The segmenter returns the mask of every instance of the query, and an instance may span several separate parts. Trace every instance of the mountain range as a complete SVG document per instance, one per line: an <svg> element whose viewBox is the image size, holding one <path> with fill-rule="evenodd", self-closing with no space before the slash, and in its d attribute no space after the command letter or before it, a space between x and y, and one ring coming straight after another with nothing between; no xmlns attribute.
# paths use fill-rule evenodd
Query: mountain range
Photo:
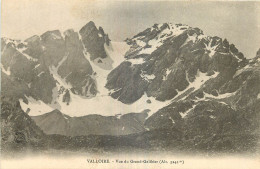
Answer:
<svg viewBox="0 0 260 169"><path fill-rule="evenodd" d="M112 42L101 26L98 29L92 20L78 31L70 29L62 33L58 30L48 31L39 36L35 35L23 41L6 38L1 38L1 70L2 75L1 84L2 93L1 120L2 142L4 147L23 147L30 146L34 147L62 149L99 148L107 149L122 148L137 148L159 150L174 150L231 151L254 151L259 144L260 85L260 49L253 59L248 59L232 44L226 39L204 35L203 31L198 28L192 28L187 25L166 23L155 25L122 42Z"/></svg>

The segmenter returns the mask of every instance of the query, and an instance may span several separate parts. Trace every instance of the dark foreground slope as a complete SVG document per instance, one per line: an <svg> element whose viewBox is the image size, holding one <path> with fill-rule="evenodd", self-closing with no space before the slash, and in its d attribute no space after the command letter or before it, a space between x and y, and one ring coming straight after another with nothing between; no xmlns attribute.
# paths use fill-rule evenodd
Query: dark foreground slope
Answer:
<svg viewBox="0 0 260 169"><path fill-rule="evenodd" d="M59 135L46 135L37 127L31 118L20 109L19 102L2 101L4 100L2 98L1 129L1 149L3 153L28 152L28 151L39 152L65 151L80 152L118 152L153 151L182 152L193 153L197 152L218 153L226 153L256 152L259 140L259 132L256 131L256 119L254 115L247 117L248 120L253 121L252 125L242 128L245 120L243 115L236 118L231 113L218 120L218 124L222 124L222 128L224 125L224 130L221 130L217 133L210 133L211 129L210 126L216 126L216 124L207 125L206 120L202 121L198 124L191 123L183 126L182 129L173 127L156 129L136 134L121 136L95 135L71 137ZM259 110L259 106L257 106L253 109ZM199 127L204 126L204 130ZM256 111L251 109L249 112ZM236 123L231 122L236 121ZM241 124L241 126L236 125Z"/></svg>

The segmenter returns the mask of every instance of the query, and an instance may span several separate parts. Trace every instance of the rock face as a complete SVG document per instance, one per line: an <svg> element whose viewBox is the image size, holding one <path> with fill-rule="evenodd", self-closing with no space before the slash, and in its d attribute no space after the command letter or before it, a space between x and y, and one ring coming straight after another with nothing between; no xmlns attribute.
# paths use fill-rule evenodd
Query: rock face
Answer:
<svg viewBox="0 0 260 169"><path fill-rule="evenodd" d="M2 87L3 91L2 95L8 97L13 98L22 99L24 103L28 104L28 99L32 98L36 101L41 101L45 104L51 105L51 107L56 108L60 107L61 102L65 102L69 105L72 100L69 96L74 95L88 98L94 96L98 93L96 77L97 76L86 56L90 54L92 58L106 58L107 56L104 48L104 44L109 45L110 41L107 35L101 27L98 30L93 22L90 22L80 30L80 34L71 29L67 30L63 34L58 30L48 31L39 36L36 35L29 38L24 41L13 40L6 38L1 38L1 49Z"/></svg>
<svg viewBox="0 0 260 169"><path fill-rule="evenodd" d="M243 54L238 51L233 44L229 44L227 40L220 39L222 38L205 36L201 30L197 28L192 28L185 25L173 25L168 23L159 25L155 24L152 28L149 28L133 37L132 39L127 39L126 41L131 47L129 51L125 54L126 61L124 62L110 73L108 77L107 88L115 90L117 91L111 94L111 96L125 103L132 103L140 98L146 92L148 96L152 96L161 101L172 99L189 87L189 84L194 83L196 79L205 75L205 79L209 80L217 78L218 83L224 83L230 79L238 68L244 66L248 61L244 58ZM206 92L211 93L216 90L219 90L220 84L213 86Z"/></svg>
<svg viewBox="0 0 260 169"><path fill-rule="evenodd" d="M90 58L91 60L95 60L97 58L106 58L107 56L107 55L104 48L104 44L110 45L109 44L110 40L107 34L105 34L103 28L101 27L100 26L98 30L93 22L91 21L82 28L79 32L82 38L82 41L87 51L90 55L91 56Z"/></svg>
<svg viewBox="0 0 260 169"><path fill-rule="evenodd" d="M68 30L64 33L65 37L65 40L66 52L64 60L62 60L62 64L59 67L59 68L57 72L61 77L63 79L65 78L67 83L68 83L73 86L73 91L78 94L83 96L87 96L89 94L96 95L95 80L93 76L92 78L93 73L94 73L91 66L89 62L85 57L83 52L84 48L80 40L79 41L79 36L77 32L75 32L72 30ZM90 93L87 93L83 92L91 86Z"/></svg>

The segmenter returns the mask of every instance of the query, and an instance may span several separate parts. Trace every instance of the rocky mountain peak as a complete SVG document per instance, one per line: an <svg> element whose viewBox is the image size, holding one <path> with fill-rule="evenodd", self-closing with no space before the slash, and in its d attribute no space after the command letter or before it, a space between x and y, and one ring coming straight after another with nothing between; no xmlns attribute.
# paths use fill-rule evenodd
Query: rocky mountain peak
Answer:
<svg viewBox="0 0 260 169"><path fill-rule="evenodd" d="M33 36L25 40L25 42L30 43L31 42L40 41L40 37L37 35L33 35Z"/></svg>
<svg viewBox="0 0 260 169"><path fill-rule="evenodd" d="M246 65L248 61L238 49L233 44L229 44L229 42L218 37L212 37L204 35L202 31L198 28L193 28L186 25L165 23L163 24L156 24L131 38L126 40L126 43L131 47L125 54L126 61L124 62L111 72L108 77L107 88L115 90L111 95L125 103L131 103L137 100L146 93L148 96L152 96L161 101L168 100L176 97L188 89L191 83L195 83L198 78L203 76L210 81L215 78L219 78L227 80L232 77L236 70ZM217 88L212 86L210 93ZM205 81L200 85L204 85ZM190 93L194 88L190 92L186 92Z"/></svg>
<svg viewBox="0 0 260 169"><path fill-rule="evenodd" d="M67 30L63 33L65 36L66 37L67 36L68 37L76 33L73 29L69 29Z"/></svg>
<svg viewBox="0 0 260 169"><path fill-rule="evenodd" d="M109 45L110 40L107 34L105 34L103 28L101 27L100 26L98 30L94 23L95 22L91 21L88 23L80 29L79 33L80 33L83 44L87 51L90 55L90 59L93 60L97 59L98 58L106 58L107 56L106 52L105 51L104 44Z"/></svg>
<svg viewBox="0 0 260 169"><path fill-rule="evenodd" d="M86 34L84 35L91 34L93 32L99 31L98 30L94 22L92 21L88 22L87 24L81 28L79 32L82 34Z"/></svg>
<svg viewBox="0 0 260 169"><path fill-rule="evenodd" d="M95 79L94 72L87 56L87 54L96 57L104 58L107 56L103 45L109 45L107 42L108 37L102 28L97 29L94 22L88 22L81 30L82 35L72 29L66 30L63 34L58 30L54 30L48 31L39 36L35 35L29 38L24 41L5 38L1 38L1 51L2 57L1 66L3 74L2 89L5 90L3 95L16 98L17 100L22 99L24 105L33 102L43 102L40 104L53 104L55 108L61 108L60 104L70 105L71 101L71 97L77 95L85 97L95 96L97 92L97 83ZM9 89L10 84L19 91ZM29 107L31 105L25 105Z"/></svg>

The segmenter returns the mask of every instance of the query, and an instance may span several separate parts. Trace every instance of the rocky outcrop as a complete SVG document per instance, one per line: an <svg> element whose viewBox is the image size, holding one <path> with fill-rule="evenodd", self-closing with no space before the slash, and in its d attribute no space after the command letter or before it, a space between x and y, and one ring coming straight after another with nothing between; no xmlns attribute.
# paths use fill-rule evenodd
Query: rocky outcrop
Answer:
<svg viewBox="0 0 260 169"><path fill-rule="evenodd" d="M69 90L66 90L64 95L63 96L63 100L62 101L68 104L67 105L70 103L71 99L71 98Z"/></svg>
<svg viewBox="0 0 260 169"><path fill-rule="evenodd" d="M140 67L131 67L131 63L127 62L123 62L123 63L113 70L111 72L108 76L108 81L106 85L107 88L116 90L116 92L111 93L111 96L116 99L118 99L124 103L132 103L142 97L146 88L147 88L148 82L144 81L140 75L141 73Z"/></svg>
<svg viewBox="0 0 260 169"><path fill-rule="evenodd" d="M107 56L106 52L105 51L104 44L109 45L109 42L110 40L107 34L105 34L103 28L99 27L99 29L98 30L94 23L94 22L91 21L85 25L79 32L81 36L82 41L87 51L90 55L90 59L93 60L97 59L98 58L106 58Z"/></svg>
<svg viewBox="0 0 260 169"><path fill-rule="evenodd" d="M1 151L3 152L11 150L18 151L27 149L31 147L37 147L39 150L44 144L44 139L45 135L42 131L35 123L27 114L23 112L18 101L17 100L3 97L1 99Z"/></svg>

